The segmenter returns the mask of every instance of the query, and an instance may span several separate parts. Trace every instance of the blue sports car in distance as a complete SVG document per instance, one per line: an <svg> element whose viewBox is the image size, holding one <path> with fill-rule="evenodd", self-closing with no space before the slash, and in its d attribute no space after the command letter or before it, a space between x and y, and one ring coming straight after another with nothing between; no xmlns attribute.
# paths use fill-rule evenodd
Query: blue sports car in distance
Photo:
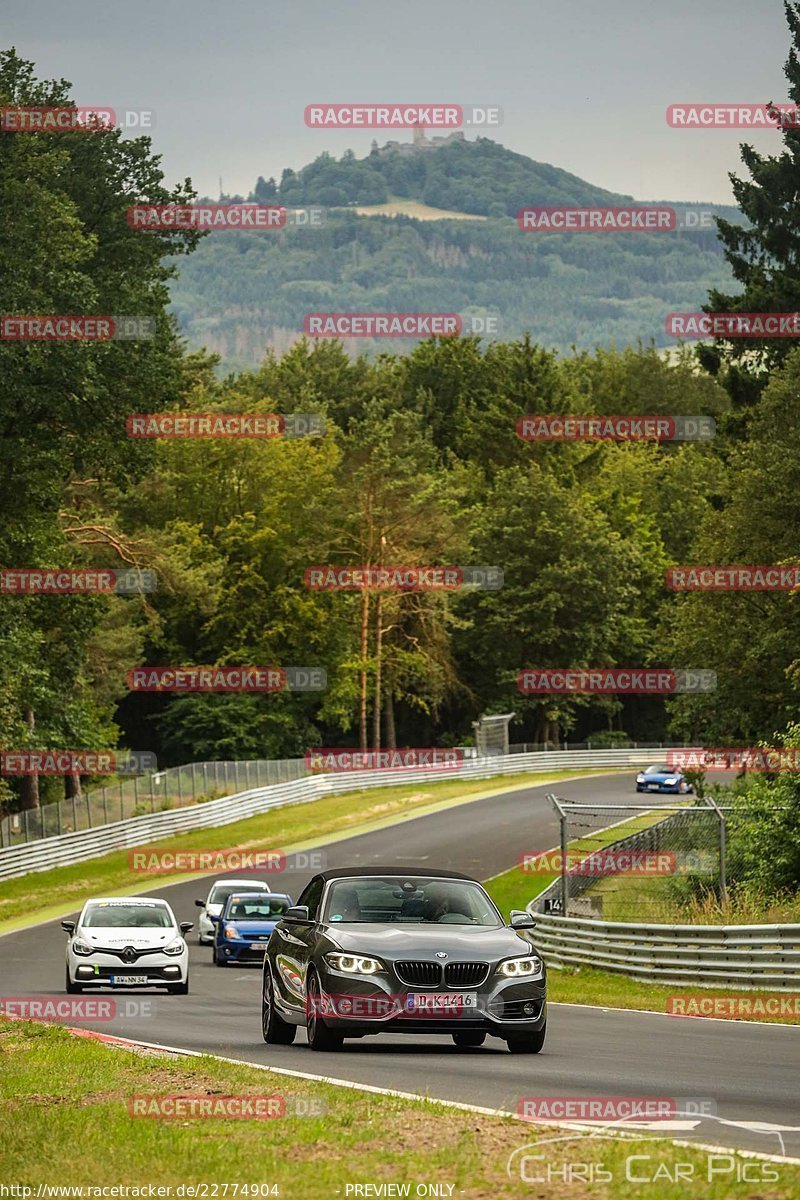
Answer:
<svg viewBox="0 0 800 1200"><path fill-rule="evenodd" d="M290 895L268 892L235 892L228 897L220 915L210 915L215 927L214 948L214 964L222 968L229 963L254 962L261 964L271 935L277 923L292 903Z"/></svg>
<svg viewBox="0 0 800 1200"><path fill-rule="evenodd" d="M654 792L680 794L689 794L693 792L693 788L680 770L663 764L654 764L638 774L636 780L636 792Z"/></svg>

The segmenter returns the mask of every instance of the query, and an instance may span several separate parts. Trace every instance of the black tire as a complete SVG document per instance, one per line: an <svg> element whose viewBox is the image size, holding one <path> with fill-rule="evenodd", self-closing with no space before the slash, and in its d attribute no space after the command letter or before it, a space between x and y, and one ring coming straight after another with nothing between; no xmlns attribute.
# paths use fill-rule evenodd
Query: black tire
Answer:
<svg viewBox="0 0 800 1200"><path fill-rule="evenodd" d="M307 1001L307 1034L308 1044L311 1049L317 1051L330 1051L341 1050L343 1046L343 1035L329 1029L325 1024L319 1013L320 1000L321 996L320 986L315 972L310 970L307 977L306 991Z"/></svg>
<svg viewBox="0 0 800 1200"><path fill-rule="evenodd" d="M542 1049L545 1041L546 1033L546 1021L540 1030L536 1033L513 1036L506 1039L509 1051L512 1053L538 1054Z"/></svg>
<svg viewBox="0 0 800 1200"><path fill-rule="evenodd" d="M228 963L227 959L221 959L214 953L213 959L214 965L218 967L227 967Z"/></svg>
<svg viewBox="0 0 800 1200"><path fill-rule="evenodd" d="M81 985L72 982L70 978L68 966L65 966L65 989L68 994L79 994L83 992L83 989Z"/></svg>
<svg viewBox="0 0 800 1200"><path fill-rule="evenodd" d="M274 1005L272 980L270 971L265 967L263 972L262 995L262 1035L265 1042L269 1044L284 1045L291 1045L294 1041L296 1033L296 1026L283 1020L277 1012Z"/></svg>
<svg viewBox="0 0 800 1200"><path fill-rule="evenodd" d="M189 993L189 984L188 979L185 982L177 984L169 984L167 990L169 994L186 995Z"/></svg>
<svg viewBox="0 0 800 1200"><path fill-rule="evenodd" d="M479 1032L465 1031L463 1032L457 1032L452 1034L453 1040L456 1046L460 1048L477 1048L484 1044L486 1037L486 1032Z"/></svg>

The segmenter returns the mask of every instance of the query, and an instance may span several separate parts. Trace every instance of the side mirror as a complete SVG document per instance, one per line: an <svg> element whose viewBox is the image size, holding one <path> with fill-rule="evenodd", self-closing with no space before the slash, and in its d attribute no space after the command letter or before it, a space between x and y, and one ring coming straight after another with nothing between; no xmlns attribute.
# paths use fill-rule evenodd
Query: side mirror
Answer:
<svg viewBox="0 0 800 1200"><path fill-rule="evenodd" d="M536 926L536 922L527 911L521 910L511 910L510 917L510 926L514 929L531 929Z"/></svg>
<svg viewBox="0 0 800 1200"><path fill-rule="evenodd" d="M311 923L309 914L309 910L307 906L298 905L289 907L282 916L282 920L291 923Z"/></svg>
<svg viewBox="0 0 800 1200"><path fill-rule="evenodd" d="M218 923L222 918L222 914L217 914L207 913L209 920L213 923Z"/></svg>
<svg viewBox="0 0 800 1200"><path fill-rule="evenodd" d="M204 908L206 904L206 901L199 898L195 900L195 906L200 908Z"/></svg>
<svg viewBox="0 0 800 1200"><path fill-rule="evenodd" d="M69 934L73 934L75 929L75 921L63 920L60 923L63 930Z"/></svg>
<svg viewBox="0 0 800 1200"><path fill-rule="evenodd" d="M190 931L193 927L194 922L187 922L183 921L185 922L180 922L180 929L183 934L185 934Z"/></svg>

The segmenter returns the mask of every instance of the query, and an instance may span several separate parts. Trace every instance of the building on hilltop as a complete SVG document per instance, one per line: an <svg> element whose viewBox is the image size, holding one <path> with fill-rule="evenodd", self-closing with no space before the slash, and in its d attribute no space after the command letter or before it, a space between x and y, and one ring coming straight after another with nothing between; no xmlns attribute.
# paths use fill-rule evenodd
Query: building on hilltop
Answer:
<svg viewBox="0 0 800 1200"><path fill-rule="evenodd" d="M400 142L396 140L387 141L383 147L379 147L377 139L373 139L371 146L372 153L375 153L382 157L395 153L406 156L422 151L433 149L455 142L462 142L466 140L463 131L455 131L447 135L427 137L424 128L416 125L413 129L413 140L409 142Z"/></svg>

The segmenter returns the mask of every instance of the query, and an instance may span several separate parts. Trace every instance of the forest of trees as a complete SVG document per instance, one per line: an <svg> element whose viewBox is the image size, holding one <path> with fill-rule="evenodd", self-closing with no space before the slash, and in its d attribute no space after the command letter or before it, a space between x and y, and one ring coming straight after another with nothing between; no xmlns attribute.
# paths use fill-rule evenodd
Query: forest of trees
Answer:
<svg viewBox="0 0 800 1200"><path fill-rule="evenodd" d="M9 566L144 566L157 572L158 590L143 596L0 597L0 747L124 746L155 751L161 766L199 759L297 756L313 745L452 745L466 742L479 713L513 712L512 740L581 739L603 730L643 739L675 737L728 746L797 735L800 648L796 593L674 594L663 581L673 563L797 563L800 520L800 349L720 342L665 358L652 346L579 349L602 340L610 307L649 312L703 298L698 279L713 277L710 307L745 311L799 307L800 271L785 213L800 192L800 131L785 129L781 154L763 161L744 151L752 183L736 185L743 216L711 234L615 239L523 239L510 221L440 226L339 217L316 233L313 251L299 230L279 242L233 234L203 238L191 233L137 233L124 220L128 204L192 201L190 182L169 190L148 139L103 135L4 136L0 143L0 188L7 217L0 232L9 312L133 312L155 318L156 337L135 343L1 343L0 562ZM353 355L336 342L296 342L283 355L268 351L262 325L259 366L220 375L218 356L184 343L169 305L213 348L220 335L213 304L249 301L268 285L272 317L287 328L308 307L354 307L458 309L468 296L505 312L526 289L536 289L558 325L557 286L572 323L560 339L579 347L562 355L516 326L488 345L470 337L424 341L405 353ZM716 670L716 692L674 699L522 696L515 685L520 668L659 664ZM141 663L324 666L329 686L320 693L147 695L127 692L126 673ZM697 443L525 443L516 435L516 419L528 413L712 415L718 437ZM493 564L505 573L501 591L363 594L311 591L303 585L306 566L321 564ZM124 434L128 414L166 411L318 414L328 422L324 437L278 440L134 441ZM0 98L7 104L64 104L67 84L37 82L32 67L10 52L0 55ZM9 808L52 798L63 782L0 781L0 800ZM311 186L339 187L339 174L314 163L301 198L323 200ZM400 192L388 158L359 166ZM483 256L509 285L483 287ZM472 282L468 293L453 292L453 270ZM791 93L800 100L796 60L789 62ZM190 255L177 287L174 255ZM478 143L488 163L499 149ZM727 295L732 270L741 290Z"/></svg>

